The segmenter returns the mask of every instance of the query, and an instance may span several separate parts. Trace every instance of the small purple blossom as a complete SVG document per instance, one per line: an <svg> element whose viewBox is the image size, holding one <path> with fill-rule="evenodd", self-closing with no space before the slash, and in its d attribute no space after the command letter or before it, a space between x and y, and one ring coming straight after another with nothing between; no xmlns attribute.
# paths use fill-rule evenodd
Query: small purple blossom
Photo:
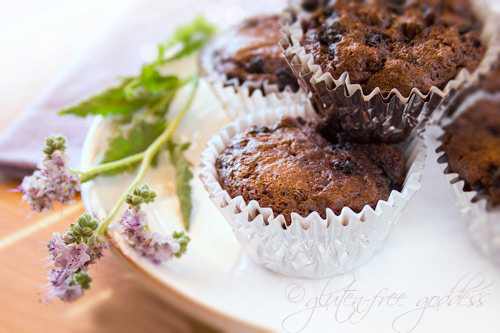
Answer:
<svg viewBox="0 0 500 333"><path fill-rule="evenodd" d="M104 251L107 247L107 243L103 241L95 241L90 245L88 250L87 251L90 257L88 264L93 264L99 260L104 255Z"/></svg>
<svg viewBox="0 0 500 333"><path fill-rule="evenodd" d="M55 298L58 298L65 302L71 302L77 299L83 295L83 290L82 285L78 283L74 280L74 275L69 273L67 270L52 270L49 274L48 281L49 279L49 286L51 289L44 299L47 301L51 301Z"/></svg>
<svg viewBox="0 0 500 333"><path fill-rule="evenodd" d="M61 234L55 231L52 235L52 239L49 241L47 245L49 253L51 260L54 260L61 255L66 246L66 245Z"/></svg>
<svg viewBox="0 0 500 333"><path fill-rule="evenodd" d="M145 211L141 210L127 209L120 221L120 224L126 229L137 230L141 230L146 226L147 222L147 215Z"/></svg>
<svg viewBox="0 0 500 333"><path fill-rule="evenodd" d="M152 242L153 246L156 247L157 254L157 258L161 260L167 260L171 259L173 255L179 252L181 247L178 240L173 237L174 236L168 235L164 235L157 233L153 233Z"/></svg>
<svg viewBox="0 0 500 333"><path fill-rule="evenodd" d="M87 271L88 267L102 257L106 244L102 238L97 234L98 222L88 214L84 214L78 218L76 223L70 225L70 230L62 235L59 233L53 233L52 238L47 244L50 259L53 267L48 275L49 284L48 287L50 290L44 300L51 300L55 298L59 298L64 301L69 302L73 301L83 295L85 289L90 289L91 278Z"/></svg>
<svg viewBox="0 0 500 333"><path fill-rule="evenodd" d="M53 291L53 295L54 299L56 297L60 299L65 302L72 302L84 295L83 294L83 290L82 287L78 284L73 284L66 283L59 285L61 286L54 287Z"/></svg>
<svg viewBox="0 0 500 333"><path fill-rule="evenodd" d="M146 258L155 264L160 264L171 259L174 254L178 253L181 247L178 241L171 236L170 235L164 236L157 233L153 233L143 229L141 230L136 230L124 229L124 234L127 238L131 247L132 247L142 256Z"/></svg>
<svg viewBox="0 0 500 333"><path fill-rule="evenodd" d="M25 177L22 182L18 189L19 192L23 193L22 200L27 202L33 211L40 212L53 209L53 200L49 194L46 190L48 181L40 175L40 171L36 170L32 176Z"/></svg>
<svg viewBox="0 0 500 333"><path fill-rule="evenodd" d="M132 194L128 195L126 199L129 206L122 217L119 222L122 227L122 232L129 244L135 251L155 264L161 264L162 262L170 260L174 256L179 257L184 254L190 241L189 237L182 232L164 236L158 233L154 233L148 230L147 225L147 213L139 206L144 203L151 203L157 195L146 185L135 189Z"/></svg>
<svg viewBox="0 0 500 333"><path fill-rule="evenodd" d="M49 282L52 286L57 287L63 284L69 276L70 275L68 270L64 269L53 269L48 273L48 278Z"/></svg>
<svg viewBox="0 0 500 333"><path fill-rule="evenodd" d="M62 268L73 272L83 267L90 259L90 255L86 252L89 248L87 244L83 243L78 244L70 244L65 246L58 257L54 258L53 262L55 267Z"/></svg>
<svg viewBox="0 0 500 333"><path fill-rule="evenodd" d="M44 151L46 155L43 160L39 163L36 171L30 176L24 178L18 190L23 193L22 200L26 201L34 211L40 212L52 209L55 202L68 203L72 203L74 197L80 190L80 180L79 176L72 173L68 166L68 157L65 153L66 146L64 137L60 136L55 136L47 139Z"/></svg>

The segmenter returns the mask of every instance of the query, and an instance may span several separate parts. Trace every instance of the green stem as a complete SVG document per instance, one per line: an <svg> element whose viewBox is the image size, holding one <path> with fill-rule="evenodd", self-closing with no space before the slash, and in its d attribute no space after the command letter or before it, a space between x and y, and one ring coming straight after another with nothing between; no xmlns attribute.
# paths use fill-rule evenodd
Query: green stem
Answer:
<svg viewBox="0 0 500 333"><path fill-rule="evenodd" d="M84 183L103 173L114 170L120 167L127 166L139 162L143 159L145 155L145 151L140 153L115 161L99 165L89 170L85 171L72 170L72 173L80 175L80 182ZM197 74L181 81L179 88L182 87L191 81L195 82L194 81ZM164 104L173 99L172 92L167 92L167 95L160 103ZM164 105L159 106L163 107Z"/></svg>
<svg viewBox="0 0 500 333"><path fill-rule="evenodd" d="M94 168L84 172L78 171L72 171L72 172L80 175L80 183L84 183L92 179L100 174L104 173L108 171L114 170L117 168L129 165L140 161L144 158L145 152L143 152L115 161L107 163L101 164Z"/></svg>
<svg viewBox="0 0 500 333"><path fill-rule="evenodd" d="M125 201L127 194L131 193L142 181L149 166L159 150L168 140L172 139L173 135L178 127L183 118L190 108L195 96L199 81L199 75L195 75L193 78L193 87L187 102L183 108L169 124L165 130L146 150L143 157L137 173L133 181L122 194L104 221L100 225L97 232L102 236L107 230L109 225L114 219Z"/></svg>

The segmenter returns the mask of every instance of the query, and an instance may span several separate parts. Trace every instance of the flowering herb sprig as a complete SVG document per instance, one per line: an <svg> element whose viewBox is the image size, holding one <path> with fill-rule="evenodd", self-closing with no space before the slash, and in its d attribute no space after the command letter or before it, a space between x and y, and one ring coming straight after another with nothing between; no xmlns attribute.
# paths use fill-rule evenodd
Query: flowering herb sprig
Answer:
<svg viewBox="0 0 500 333"><path fill-rule="evenodd" d="M102 257L106 244L103 238L97 234L98 222L86 213L78 218L75 224L71 224L68 231L62 235L56 232L52 234L52 239L48 242L47 246L51 263L51 269L48 275L49 284L47 286L48 291L45 300L51 300L57 297L64 301L70 302L82 296L85 290L90 288L90 283L92 280L88 271L88 267Z"/></svg>
<svg viewBox="0 0 500 333"><path fill-rule="evenodd" d="M45 143L43 150L45 156L39 163L35 172L30 176L24 178L17 190L23 194L22 199L28 203L33 211L40 212L52 209L54 206L54 202L68 203L72 203L75 195L80 189L80 180L79 176L72 173L69 168L67 163L69 159L65 152L66 148L66 141L63 136L57 135L48 138Z"/></svg>
<svg viewBox="0 0 500 333"><path fill-rule="evenodd" d="M175 145L174 134L193 102L199 82L198 73L187 79L181 79L176 76L163 74L159 66L192 54L199 49L215 32L215 28L203 19L197 18L190 24L178 29L170 40L158 47L158 58L150 64L144 65L140 74L136 77L125 78L120 85L65 109L61 113L81 116L98 115L109 117L119 131L110 137L101 163L92 169L83 171L70 170L67 164L68 157L65 153L67 143L64 137L57 135L47 139L44 150L44 157L34 174L25 178L19 188L25 201L37 212L52 209L55 202L70 203L80 190L80 185L100 175L109 175L136 169L135 177L106 216L99 220L89 214L84 214L62 234L56 232L48 243L50 266L47 299L59 298L64 301L72 301L80 297L90 286L92 279L88 271L89 266L98 261L107 245L105 235L124 203L128 203L128 208L119 220L122 232L130 246L143 256L157 264L175 257L180 258L186 251L190 239L184 231L176 232L166 236L151 232L147 225L147 214L140 206L152 202L156 195L147 185L140 186L148 169L155 164L160 150L168 149L171 161L176 171L177 192L186 231L188 229L192 205L190 181L192 177L191 164L183 155L190 144ZM192 90L182 109L171 121L167 121L166 116L171 103L179 89L191 82Z"/></svg>
<svg viewBox="0 0 500 333"><path fill-rule="evenodd" d="M121 219L119 221L122 228L122 232L131 247L142 256L146 258L155 264L159 264L170 259L174 256L179 258L187 251L187 247L190 239L184 231L174 232L170 235L164 236L158 233L151 232L148 227L147 220L147 213L141 207L142 204L147 204L153 202L156 197L156 193L149 188L147 184L134 189L133 193L127 195L126 200L128 207Z"/></svg>

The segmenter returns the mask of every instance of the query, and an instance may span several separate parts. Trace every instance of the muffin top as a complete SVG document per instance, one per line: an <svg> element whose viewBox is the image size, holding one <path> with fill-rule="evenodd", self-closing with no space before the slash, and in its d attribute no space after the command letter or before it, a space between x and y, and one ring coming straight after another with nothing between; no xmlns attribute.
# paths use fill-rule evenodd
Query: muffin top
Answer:
<svg viewBox="0 0 500 333"><path fill-rule="evenodd" d="M497 59L492 66L491 70L485 75L480 78L478 85L478 90L482 90L487 92L493 94L500 92L500 54Z"/></svg>
<svg viewBox="0 0 500 333"><path fill-rule="evenodd" d="M405 179L405 162L401 151L394 147L384 144L333 144L326 140L315 130L313 125L302 119L285 116L279 123L272 128L264 127L254 127L241 134L235 136L217 159L216 164L220 183L231 197L242 196L246 201L257 200L261 207L271 207L276 214L283 214L288 224L291 220L290 214L294 212L304 217L316 211L322 218L326 218L326 209L330 208L338 215L345 206L359 213L366 204L374 208L379 200L387 200L392 189L400 190Z"/></svg>
<svg viewBox="0 0 500 333"><path fill-rule="evenodd" d="M219 49L214 52L213 62L215 71L226 75L228 86L231 80L237 79L240 84L246 83L252 91L256 89L262 89L265 83L276 84L281 92L288 86L295 92L299 88L297 80L291 71L282 55L281 49L278 44L280 37L279 15L270 15L251 18L244 21L230 37L226 39Z"/></svg>
<svg viewBox="0 0 500 333"><path fill-rule="evenodd" d="M413 88L417 88L426 95L433 85L443 90L449 81L455 78L461 69L475 70L480 62L485 52L485 48L480 39L482 26L475 16L468 0L415 0L411 1L397 0L337 0L305 20L302 24L304 31L303 44L307 52L313 54L315 62L321 65L324 71L328 71L337 79L345 72L349 73L351 83L361 84L365 94L370 94L377 86L385 96L395 87L403 96L409 96Z"/></svg>
<svg viewBox="0 0 500 333"><path fill-rule="evenodd" d="M488 199L489 207L500 205L500 100L483 99L478 101L462 113L450 124L444 128L446 134L442 137L443 149L447 156L450 171L458 173L466 182L470 190L477 191Z"/></svg>

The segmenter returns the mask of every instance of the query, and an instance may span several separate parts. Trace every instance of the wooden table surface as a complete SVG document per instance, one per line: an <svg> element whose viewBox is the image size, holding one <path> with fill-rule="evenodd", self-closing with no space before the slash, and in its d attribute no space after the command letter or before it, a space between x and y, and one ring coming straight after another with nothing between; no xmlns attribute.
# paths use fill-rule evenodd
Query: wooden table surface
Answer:
<svg viewBox="0 0 500 333"><path fill-rule="evenodd" d="M67 225L84 211L83 203L79 198L73 206L59 206L52 212L30 216L28 209L25 205L20 203L21 194L9 191L18 184L4 179L0 183L0 209L1 213L0 234L0 332L186 332L209 332L213 330L175 310L172 306L166 304L141 286L128 271L123 268L109 250L99 264L92 268L91 272L94 279L92 287L83 298L69 305L58 301L48 304L40 302L40 287L46 283L46 268L47 260L46 241L50 239L52 231L64 231Z"/></svg>

